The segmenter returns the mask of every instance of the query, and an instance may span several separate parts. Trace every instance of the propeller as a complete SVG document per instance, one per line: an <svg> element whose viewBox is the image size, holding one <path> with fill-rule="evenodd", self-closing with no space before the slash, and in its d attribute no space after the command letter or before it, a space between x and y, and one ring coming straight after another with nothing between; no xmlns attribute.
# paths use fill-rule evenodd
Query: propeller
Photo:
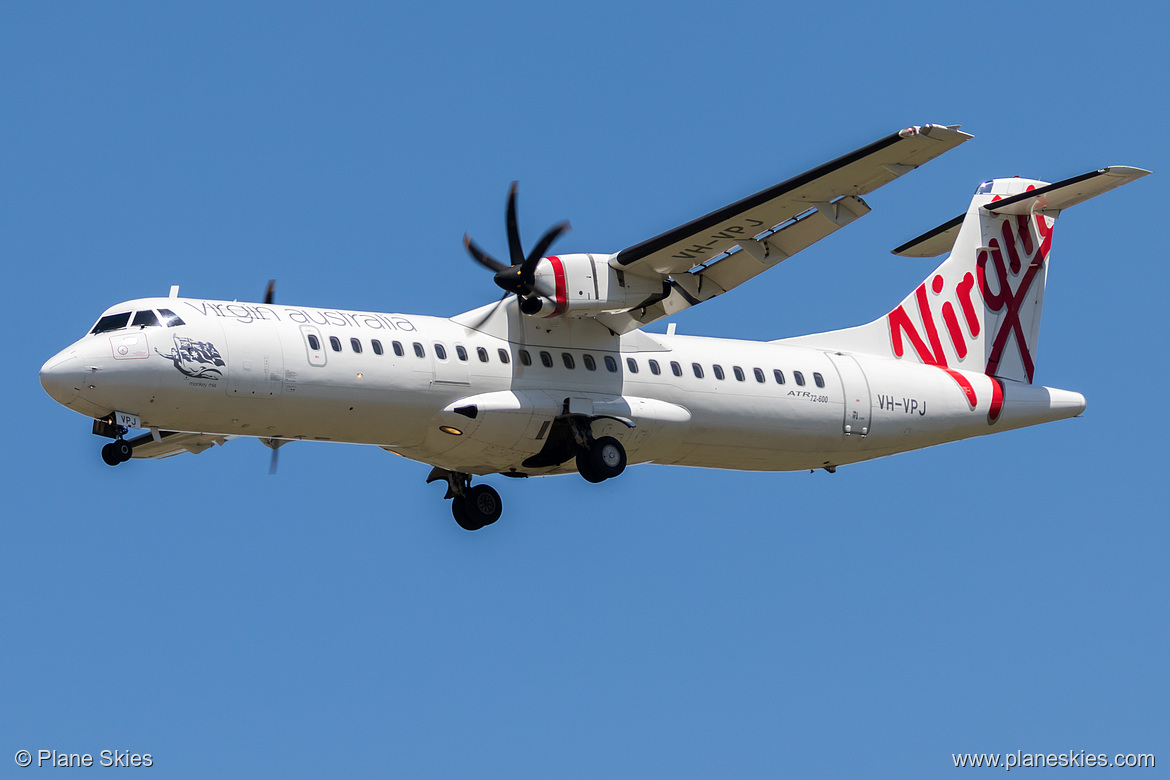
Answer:
<svg viewBox="0 0 1170 780"><path fill-rule="evenodd" d="M268 475L274 475L277 473L278 461L278 451L281 446L288 443L288 440L281 440L270 438L259 438L260 442L272 450Z"/></svg>
<svg viewBox="0 0 1170 780"><path fill-rule="evenodd" d="M510 294L517 294L521 310L530 313L539 309L539 302L532 294L537 293L535 271L538 263L556 239L571 227L568 221L556 224L540 238L530 253L525 256L519 233L516 211L517 182L512 182L507 200L506 223L510 265L497 260L479 247L468 234L464 234L464 246L473 259L493 272L495 284L505 291L505 298Z"/></svg>
<svg viewBox="0 0 1170 780"><path fill-rule="evenodd" d="M260 441L272 450L268 475L276 475L278 464L278 448L287 442L285 441L268 438L261 438ZM275 280L270 280L267 286L263 303L271 306L274 302Z"/></svg>

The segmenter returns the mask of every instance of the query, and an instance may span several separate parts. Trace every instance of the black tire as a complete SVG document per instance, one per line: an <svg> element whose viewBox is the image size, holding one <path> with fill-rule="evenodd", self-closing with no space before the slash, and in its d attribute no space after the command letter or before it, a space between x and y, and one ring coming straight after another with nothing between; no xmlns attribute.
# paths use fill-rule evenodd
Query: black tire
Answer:
<svg viewBox="0 0 1170 780"><path fill-rule="evenodd" d="M586 481L596 484L604 481L606 478L597 474L593 469L590 460L588 452L581 452L576 457L576 463L577 469L580 474Z"/></svg>
<svg viewBox="0 0 1170 780"><path fill-rule="evenodd" d="M483 526L466 512L466 502L464 498L456 495L452 500L451 508L453 517L458 525L462 528L469 531L479 530Z"/></svg>
<svg viewBox="0 0 1170 780"><path fill-rule="evenodd" d="M497 491L488 485L478 485L471 488L467 493L464 506L464 511L467 516L480 523L480 528L489 525L497 521L502 513L502 501Z"/></svg>
<svg viewBox="0 0 1170 780"><path fill-rule="evenodd" d="M594 441L588 453L590 469L597 475L605 479L617 477L623 472L627 462L627 457L623 446L618 440L612 437L603 437Z"/></svg>
<svg viewBox="0 0 1170 780"><path fill-rule="evenodd" d="M114 451L117 455L119 459L119 462L126 462L132 458L133 450L132 446L124 440L119 439L113 442Z"/></svg>
<svg viewBox="0 0 1170 780"><path fill-rule="evenodd" d="M101 456L106 465L115 466L119 465L122 461L115 448L115 442L110 442L103 446L101 450Z"/></svg>

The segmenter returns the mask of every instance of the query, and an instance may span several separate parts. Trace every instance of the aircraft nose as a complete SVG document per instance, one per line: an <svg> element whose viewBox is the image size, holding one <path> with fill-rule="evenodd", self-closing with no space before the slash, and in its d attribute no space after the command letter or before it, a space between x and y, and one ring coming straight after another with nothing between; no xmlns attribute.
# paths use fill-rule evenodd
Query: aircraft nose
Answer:
<svg viewBox="0 0 1170 780"><path fill-rule="evenodd" d="M50 359L41 368L39 374L41 385L52 398L63 405L67 405L76 398L80 390L83 371L80 360L73 349L67 349Z"/></svg>

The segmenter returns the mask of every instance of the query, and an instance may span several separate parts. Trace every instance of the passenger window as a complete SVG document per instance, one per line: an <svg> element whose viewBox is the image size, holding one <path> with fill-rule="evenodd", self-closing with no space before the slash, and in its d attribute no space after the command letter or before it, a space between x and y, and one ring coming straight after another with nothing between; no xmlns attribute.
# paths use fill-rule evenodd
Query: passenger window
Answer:
<svg viewBox="0 0 1170 780"><path fill-rule="evenodd" d="M447 357L445 347L440 343L436 342L433 344L435 352L437 358L441 360L446 360Z"/></svg>
<svg viewBox="0 0 1170 780"><path fill-rule="evenodd" d="M719 380L724 380L724 372L721 366L716 363L713 367L715 377Z"/></svg>
<svg viewBox="0 0 1170 780"><path fill-rule="evenodd" d="M670 365L671 365L672 373L677 377L683 376L683 371L681 366L677 361L672 361Z"/></svg>
<svg viewBox="0 0 1170 780"><path fill-rule="evenodd" d="M814 372L813 376L815 385L819 388L825 388L825 382L823 377L820 373Z"/></svg>
<svg viewBox="0 0 1170 780"><path fill-rule="evenodd" d="M372 349L375 354L380 356L384 354L383 346L379 340L373 339L371 342Z"/></svg>
<svg viewBox="0 0 1170 780"><path fill-rule="evenodd" d="M527 350L522 349L519 353L520 359L521 364L525 366L532 366L532 360L530 355Z"/></svg>
<svg viewBox="0 0 1170 780"><path fill-rule="evenodd" d="M362 353L362 344L358 338L351 338L350 340L351 346L354 352L358 354Z"/></svg>
<svg viewBox="0 0 1170 780"><path fill-rule="evenodd" d="M497 350L501 362L506 365L510 363L510 359L509 354L505 349L501 348Z"/></svg>
<svg viewBox="0 0 1170 780"><path fill-rule="evenodd" d="M457 358L461 361L468 361L468 354L465 348L461 345L456 345L456 352Z"/></svg>
<svg viewBox="0 0 1170 780"><path fill-rule="evenodd" d="M404 351L403 347L401 343L397 341L393 341L392 346L394 354L399 357L404 357Z"/></svg>
<svg viewBox="0 0 1170 780"><path fill-rule="evenodd" d="M552 357L550 353L546 351L541 351L540 353L541 361L543 366L549 368L553 367L554 362Z"/></svg>
<svg viewBox="0 0 1170 780"><path fill-rule="evenodd" d="M339 338L334 336L330 336L329 340L331 347L335 352L341 352L342 348L341 343Z"/></svg>
<svg viewBox="0 0 1170 780"><path fill-rule="evenodd" d="M571 370L575 368L575 362L573 357L570 353L562 353L562 359L564 364L566 368Z"/></svg>
<svg viewBox="0 0 1170 780"><path fill-rule="evenodd" d="M488 353L486 349L482 347L477 347L477 354L479 361L485 363L489 362L489 357Z"/></svg>
<svg viewBox="0 0 1170 780"><path fill-rule="evenodd" d="M604 358L604 362L606 367L609 372L618 372L618 367L616 359L610 355L606 355Z"/></svg>
<svg viewBox="0 0 1170 780"><path fill-rule="evenodd" d="M760 383L765 383L766 379L764 373L759 367L753 369L753 371L756 381Z"/></svg>
<svg viewBox="0 0 1170 780"><path fill-rule="evenodd" d="M594 359L591 354L586 353L583 357L583 363L586 369L593 372L596 368L596 364Z"/></svg>
<svg viewBox="0 0 1170 780"><path fill-rule="evenodd" d="M638 365L635 359L630 356L627 360L627 364L630 374L636 374L639 370Z"/></svg>
<svg viewBox="0 0 1170 780"><path fill-rule="evenodd" d="M693 372L695 377L701 379L704 377L703 367L698 363L693 363L692 366Z"/></svg>
<svg viewBox="0 0 1170 780"><path fill-rule="evenodd" d="M177 327L185 324L183 320L171 310L163 308L160 308L158 311L162 318L163 324L167 327Z"/></svg>
<svg viewBox="0 0 1170 780"><path fill-rule="evenodd" d="M154 312L150 310L144 310L136 313L131 326L140 328L147 327L158 327L159 323L158 319Z"/></svg>
<svg viewBox="0 0 1170 780"><path fill-rule="evenodd" d="M793 374L794 380L798 386L805 386L805 380L803 374L799 371L794 371Z"/></svg>
<svg viewBox="0 0 1170 780"><path fill-rule="evenodd" d="M91 334L99 334L105 332L121 329L126 327L130 319L131 312L125 312L112 315L108 315L101 318L91 331Z"/></svg>
<svg viewBox="0 0 1170 780"><path fill-rule="evenodd" d="M785 384L785 377L782 371L778 369L773 371L774 378L777 384L781 385Z"/></svg>
<svg viewBox="0 0 1170 780"><path fill-rule="evenodd" d="M421 358L425 358L425 350L422 344L418 342L413 342L413 349L416 357Z"/></svg>
<svg viewBox="0 0 1170 780"><path fill-rule="evenodd" d="M309 333L307 340L311 350L316 351L320 350L321 346L320 342L317 336Z"/></svg>
<svg viewBox="0 0 1170 780"><path fill-rule="evenodd" d="M738 366L734 366L733 370L735 378L739 381L745 381L745 375L743 369Z"/></svg>
<svg viewBox="0 0 1170 780"><path fill-rule="evenodd" d="M648 363L651 373L655 375L661 375L661 370L659 365L656 360L650 359Z"/></svg>

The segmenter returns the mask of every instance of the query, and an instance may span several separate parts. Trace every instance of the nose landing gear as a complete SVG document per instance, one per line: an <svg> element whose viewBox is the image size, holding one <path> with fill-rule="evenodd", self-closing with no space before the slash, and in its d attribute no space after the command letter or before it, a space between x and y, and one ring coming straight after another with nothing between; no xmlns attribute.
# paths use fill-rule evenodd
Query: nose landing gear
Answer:
<svg viewBox="0 0 1170 780"><path fill-rule="evenodd" d="M451 499L452 514L458 525L465 530L472 531L478 530L497 521L502 514L502 500L497 491L490 486L485 484L470 486L471 475L434 467L427 479L427 483L440 480L447 480L448 490L445 498Z"/></svg>
<svg viewBox="0 0 1170 780"><path fill-rule="evenodd" d="M101 456L104 462L112 467L131 459L133 451L133 446L125 440L124 436L128 433L128 428L116 422L113 413L109 417L94 420L92 432L97 435L114 440L101 447Z"/></svg>
<svg viewBox="0 0 1170 780"><path fill-rule="evenodd" d="M111 466L116 466L131 459L133 451L132 446L122 438L120 438L103 446L101 450L101 456L104 462Z"/></svg>

